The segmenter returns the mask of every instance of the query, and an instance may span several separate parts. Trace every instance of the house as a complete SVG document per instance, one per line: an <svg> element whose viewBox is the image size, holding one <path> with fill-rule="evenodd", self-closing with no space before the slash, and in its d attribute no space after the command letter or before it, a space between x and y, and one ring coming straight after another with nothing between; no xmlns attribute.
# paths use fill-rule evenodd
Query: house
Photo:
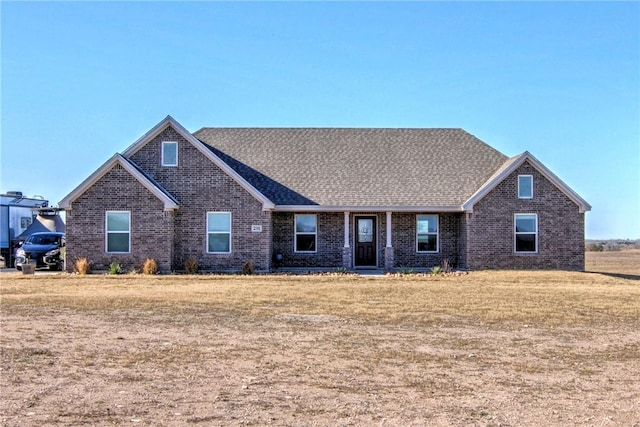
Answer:
<svg viewBox="0 0 640 427"><path fill-rule="evenodd" d="M445 261L459 269L584 269L584 214L591 206L527 151L510 159L462 129L247 128L203 128L192 134L169 115L124 151L113 156L61 201L67 220L67 260L87 257L97 269L118 261L125 269L139 268L147 257L155 259L161 271L181 271L187 259L195 259L202 271L238 271L249 258L260 271L282 268L362 269L429 268Z"/></svg>

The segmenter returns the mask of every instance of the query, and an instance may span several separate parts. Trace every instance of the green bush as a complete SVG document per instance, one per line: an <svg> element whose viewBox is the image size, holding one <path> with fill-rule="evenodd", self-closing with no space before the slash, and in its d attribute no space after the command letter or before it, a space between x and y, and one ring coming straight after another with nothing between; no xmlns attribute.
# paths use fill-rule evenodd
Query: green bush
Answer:
<svg viewBox="0 0 640 427"><path fill-rule="evenodd" d="M115 274L113 275L122 274L122 268L120 264L114 261L109 266L109 274Z"/></svg>

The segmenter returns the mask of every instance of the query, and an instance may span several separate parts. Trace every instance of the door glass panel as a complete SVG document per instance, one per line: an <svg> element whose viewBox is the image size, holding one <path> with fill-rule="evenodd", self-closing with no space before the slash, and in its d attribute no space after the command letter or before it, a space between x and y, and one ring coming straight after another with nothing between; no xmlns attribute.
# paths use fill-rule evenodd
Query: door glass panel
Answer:
<svg viewBox="0 0 640 427"><path fill-rule="evenodd" d="M373 242L373 219L358 219L358 242L363 243L369 243Z"/></svg>

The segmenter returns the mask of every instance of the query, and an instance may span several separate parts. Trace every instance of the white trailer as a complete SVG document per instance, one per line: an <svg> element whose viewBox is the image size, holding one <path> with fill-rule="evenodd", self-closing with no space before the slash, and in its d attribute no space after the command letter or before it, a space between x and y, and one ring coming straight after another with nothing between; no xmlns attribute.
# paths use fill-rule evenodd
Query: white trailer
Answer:
<svg viewBox="0 0 640 427"><path fill-rule="evenodd" d="M41 197L37 196L30 198L23 196L22 192L16 191L9 191L5 194L0 194L0 250L7 267L11 266L13 255L12 240L25 231L31 224L40 209L48 206L48 201Z"/></svg>

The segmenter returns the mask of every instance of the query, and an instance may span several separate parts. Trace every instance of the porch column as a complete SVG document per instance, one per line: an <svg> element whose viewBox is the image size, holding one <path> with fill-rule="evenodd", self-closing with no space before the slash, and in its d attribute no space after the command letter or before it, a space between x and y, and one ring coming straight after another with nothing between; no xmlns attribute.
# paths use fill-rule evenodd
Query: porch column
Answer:
<svg viewBox="0 0 640 427"><path fill-rule="evenodd" d="M348 269L352 269L352 254L350 246L349 232L350 228L350 212L345 211L344 214L344 242L342 258L343 258L343 268Z"/></svg>
<svg viewBox="0 0 640 427"><path fill-rule="evenodd" d="M395 264L394 259L394 249L392 243L392 212L387 210L386 215L386 245L384 249L384 258L385 270L392 270Z"/></svg>
<svg viewBox="0 0 640 427"><path fill-rule="evenodd" d="M344 212L344 248L348 248L350 247L349 240L349 228L350 216L350 212Z"/></svg>
<svg viewBox="0 0 640 427"><path fill-rule="evenodd" d="M392 226L391 224L392 212L388 211L386 213L386 247L391 249L392 245Z"/></svg>

